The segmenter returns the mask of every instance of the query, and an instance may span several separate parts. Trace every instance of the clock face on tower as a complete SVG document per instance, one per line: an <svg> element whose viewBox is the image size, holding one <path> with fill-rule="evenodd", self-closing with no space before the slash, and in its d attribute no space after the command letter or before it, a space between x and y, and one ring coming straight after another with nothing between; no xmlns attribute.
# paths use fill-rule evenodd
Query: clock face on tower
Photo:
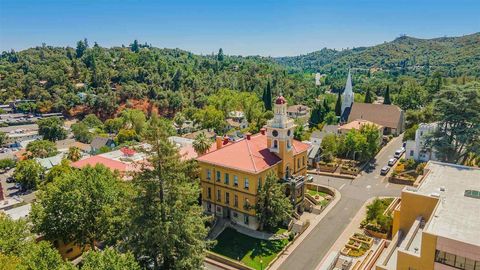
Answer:
<svg viewBox="0 0 480 270"><path fill-rule="evenodd" d="M278 131L277 130L273 130L272 133L273 136L276 137L278 136Z"/></svg>

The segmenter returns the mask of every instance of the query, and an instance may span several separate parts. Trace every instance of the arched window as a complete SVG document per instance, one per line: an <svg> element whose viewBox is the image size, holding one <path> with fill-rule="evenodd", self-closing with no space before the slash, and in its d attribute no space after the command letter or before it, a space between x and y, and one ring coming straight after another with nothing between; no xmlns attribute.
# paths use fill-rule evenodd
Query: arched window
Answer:
<svg viewBox="0 0 480 270"><path fill-rule="evenodd" d="M274 148L278 148L278 141L276 140L274 140Z"/></svg>

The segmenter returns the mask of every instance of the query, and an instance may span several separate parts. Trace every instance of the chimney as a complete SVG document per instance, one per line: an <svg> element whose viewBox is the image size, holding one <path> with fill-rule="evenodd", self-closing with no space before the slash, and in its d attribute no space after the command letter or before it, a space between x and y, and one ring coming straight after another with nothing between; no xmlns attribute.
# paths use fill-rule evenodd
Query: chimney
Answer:
<svg viewBox="0 0 480 270"><path fill-rule="evenodd" d="M217 134L215 138L216 144L216 148L219 149L222 147L222 137L218 135Z"/></svg>
<svg viewBox="0 0 480 270"><path fill-rule="evenodd" d="M246 135L246 139L249 140L251 139L251 135L253 135L249 132L248 132L244 135Z"/></svg>
<svg viewBox="0 0 480 270"><path fill-rule="evenodd" d="M223 145L224 145L228 144L229 140L229 137L225 135L223 138Z"/></svg>
<svg viewBox="0 0 480 270"><path fill-rule="evenodd" d="M261 128L260 131L261 134L264 135L266 134L266 128Z"/></svg>

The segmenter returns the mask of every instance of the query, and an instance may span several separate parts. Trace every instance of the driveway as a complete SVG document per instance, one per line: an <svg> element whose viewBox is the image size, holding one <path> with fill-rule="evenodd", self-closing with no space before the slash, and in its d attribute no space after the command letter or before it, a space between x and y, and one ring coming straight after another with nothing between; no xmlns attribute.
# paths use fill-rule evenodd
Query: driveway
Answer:
<svg viewBox="0 0 480 270"><path fill-rule="evenodd" d="M381 151L376 157L376 165L374 170L369 173L364 172L354 180L350 180L323 176L314 175L314 182L324 185L329 185L334 187L341 192L342 196L340 200L317 225L277 269L283 270L304 269L315 269L350 222L365 202L371 197L384 196L399 196L404 186L388 183L385 177L379 175L381 167L385 166L396 150L402 146L402 135L393 140L386 146Z"/></svg>

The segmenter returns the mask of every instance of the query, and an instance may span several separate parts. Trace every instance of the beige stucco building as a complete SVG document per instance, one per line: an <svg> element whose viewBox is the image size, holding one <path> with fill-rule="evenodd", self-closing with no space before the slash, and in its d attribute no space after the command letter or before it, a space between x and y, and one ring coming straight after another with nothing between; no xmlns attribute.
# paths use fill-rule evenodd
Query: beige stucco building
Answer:
<svg viewBox="0 0 480 270"><path fill-rule="evenodd" d="M417 187L406 187L402 192L400 205L394 210L393 229L392 233L394 237L389 245L378 258L375 269L380 270L392 269L403 270L438 270L457 269L480 270L480 169L458 165L430 161L425 168L425 175Z"/></svg>
<svg viewBox="0 0 480 270"><path fill-rule="evenodd" d="M217 137L216 144L213 150L197 158L201 171L200 175L202 192L202 202L205 212L221 217L230 219L234 223L254 229L259 227L254 207L256 203L257 195L259 189L269 173L273 173L287 185L287 194L296 208L303 203L304 195L304 178L306 174L308 145L293 139L294 123L287 115L287 101L282 97L278 97L275 102L274 111L274 118L268 122L266 128L262 128L260 133L255 135L247 134L244 139L230 143L227 138Z"/></svg>

